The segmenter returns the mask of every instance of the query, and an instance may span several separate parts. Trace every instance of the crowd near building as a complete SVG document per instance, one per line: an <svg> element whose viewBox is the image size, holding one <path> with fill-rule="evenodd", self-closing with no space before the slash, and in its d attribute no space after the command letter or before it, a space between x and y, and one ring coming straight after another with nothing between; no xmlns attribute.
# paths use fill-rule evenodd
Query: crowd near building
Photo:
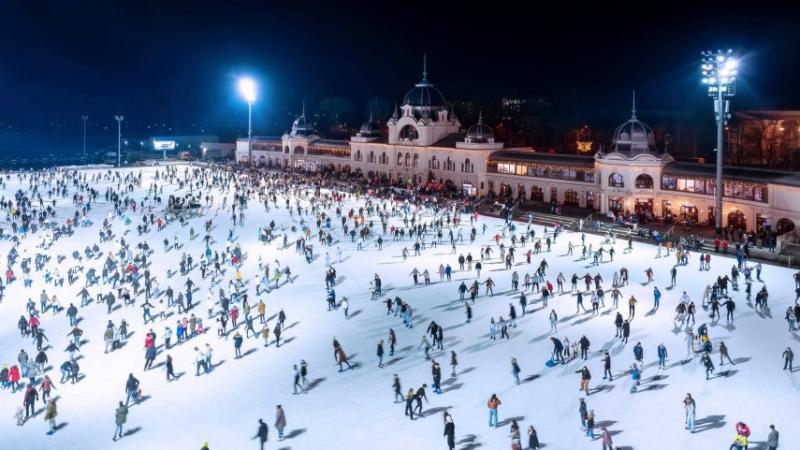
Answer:
<svg viewBox="0 0 800 450"><path fill-rule="evenodd" d="M504 201L542 202L554 211L597 212L619 220L640 224L655 220L688 225L714 223L715 165L677 161L668 153L657 149L653 130L637 117L635 96L630 118L615 129L610 148L588 155L541 152L529 147L511 147L495 140L493 129L479 115L478 122L465 127L460 121L454 108L423 72L422 79L409 90L389 118L383 124L370 117L349 140L324 139L317 134L304 109L293 122L290 131L279 137L258 137L239 139L236 144L237 163L313 172L331 172L361 177L369 183L430 191L445 191L455 195ZM723 183L723 226L733 230L781 233L792 230L800 219L800 176L791 172L726 165Z"/></svg>

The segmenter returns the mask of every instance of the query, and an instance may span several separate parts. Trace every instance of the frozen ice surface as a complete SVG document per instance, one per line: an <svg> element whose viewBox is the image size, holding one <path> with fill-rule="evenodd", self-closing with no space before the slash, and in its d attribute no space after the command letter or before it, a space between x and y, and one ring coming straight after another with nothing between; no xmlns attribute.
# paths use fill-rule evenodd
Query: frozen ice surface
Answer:
<svg viewBox="0 0 800 450"><path fill-rule="evenodd" d="M442 410L455 418L457 449L510 449L508 419L517 418L526 442L528 425L534 425L547 449L597 449L601 442L588 440L580 428L578 410L580 359L551 369L544 366L551 353L548 310L540 309L539 294L529 294L529 314L518 320L509 340L489 341L489 317L508 316L510 302L519 310L518 294L510 291L511 270L505 270L496 251L484 265L481 282L489 275L497 283L493 297L479 296L469 325L456 290L461 281L472 282L475 272L462 272L447 243L414 257L411 240L394 241L387 236L381 252L370 241L361 252L341 232L338 220L333 220L337 242L329 249L312 238L316 259L309 265L293 246L281 248L281 237L266 245L257 240L257 228L274 220L279 228L298 223L298 216L290 217L279 196L279 207L266 212L256 200L250 201L244 225L234 230L246 256L242 270L254 306L257 258L290 266L296 280L260 297L266 301L268 318L283 308L288 316L282 347L263 347L261 339L246 339L242 350L249 355L235 360L232 339L220 339L213 330L169 351L181 380L166 383L163 366L143 373L145 332L152 327L162 337L164 325L175 329L176 316L144 326L140 307L124 307L107 316L105 305L93 303L80 311L85 340L80 363L85 378L75 385L59 383L58 367L66 358L69 328L65 313L43 315L42 324L53 348L48 351L62 429L49 437L43 412L19 428L11 417L22 402L22 393L0 392L0 448L37 449L159 448L196 449L207 440L212 450L259 448L253 437L260 417L270 425L269 449L444 449ZM580 255L580 234L564 232L550 251L534 256L530 265L525 263L525 249L518 249L514 271L532 273L543 257L550 263L546 278L555 284L557 274L601 274L608 293L614 271L625 265L630 271L630 285L622 288L621 308L627 318L627 299L633 294L640 301L627 346L614 339L614 314L607 306L599 316L575 315L575 297L557 294L549 302L561 318L556 336L575 342L584 334L592 341L588 366L592 373L591 388L606 387L586 398L600 425L607 425L618 447L640 450L728 448L733 439L735 422L744 420L752 428L751 449L767 437L769 423L781 430L782 448L794 448L799 432L790 425L798 418L798 376L782 370L782 350L797 343L783 317L795 298L791 270L766 264L762 275L769 289L771 314L758 314L745 300L744 290L730 292L737 305L735 327L712 323L700 305L704 287L736 264L734 258L712 255L710 272L698 271L697 255L691 254L688 266L679 266L677 288L667 289L674 257L656 258L656 247L635 242L632 254L623 252L626 242L617 241L615 260L593 268L576 256L565 256L568 240ZM189 226L171 225L138 238L135 226L142 216L137 209L129 226L115 217L112 229L133 245L145 239L155 251L150 269L162 287L182 288L185 276L165 277L168 270L176 272L182 250L199 260L204 249L201 238L189 242ZM75 301L83 281L62 288L44 284L43 272L33 272L33 287L24 289L21 279L7 288L0 309L0 361L11 365L22 347L34 358L36 351L30 340L19 336L16 325L29 297L37 301L42 288L58 296L63 306ZM431 381L431 366L417 346L431 319L444 326L445 349L431 354L442 365L444 394L437 395L429 387L425 418L412 421L403 415L404 404L393 403L392 374L400 375L403 393ZM684 289L698 305L697 325L708 322L718 376L707 382L698 357L687 363L684 333L673 326L674 309ZM70 253L98 240L98 228L112 207L101 198L90 213L94 226L78 228L71 238L59 240L48 252L52 271L58 253L68 257L59 267L63 277L73 260ZM125 429L132 433L114 444L114 411L130 371L139 379L147 401L131 407ZM385 295L402 297L414 310L414 329L405 329L399 318L387 317L384 303L370 300L369 284L374 272L382 277ZM501 220L479 217L477 240L469 245L469 217L462 214L464 242L456 252L478 258L480 246L494 245L493 236L504 228ZM337 295L349 297L352 318L345 319L342 310L327 312L324 279L326 251L338 273ZM133 334L126 347L105 355L102 333L109 318L117 324L125 317ZM632 347L640 340L644 346L646 367L639 393L630 394L631 377L623 374L633 361ZM210 375L194 376L193 348L209 342L219 365ZM216 206L205 213L214 217L216 249L223 246L232 223L229 212L216 212L223 195L214 190ZM375 353L378 340L387 338L389 327L397 332L399 353L379 370ZM314 387L308 394L292 395L293 364L306 359ZM697 434L685 432L682 399L691 392L697 401ZM206 318L205 300L210 278L202 281L197 268L190 275L198 285L193 313ZM335 335L357 368L338 373L332 343ZM493 392L502 400L499 429L489 428L486 402ZM276 403L284 406L288 423L285 440L279 443L273 424ZM601 353L610 349L615 380L609 384L602 379ZM431 272L431 286L414 286L409 274L414 267ZM669 351L668 370L661 372L656 368L656 347L663 342ZM736 365L720 367L717 347L724 340ZM57 201L60 222L74 213L70 195ZM177 235L186 248L165 253L161 241ZM452 282L439 282L438 266L447 262L455 269ZM524 383L515 386L511 373L510 357L518 358ZM651 316L653 284L662 289L661 309ZM39 235L22 240L20 250L34 256ZM28 185L12 177L3 194L7 198ZM132 194L142 199L156 169L145 168L143 187ZM458 352L458 377L450 379L450 350ZM655 283L643 285L647 267L655 271ZM201 237L205 216L190 221ZM351 199L342 204L345 212L364 203ZM603 238L587 234L587 242L598 248ZM115 242L99 244L104 254L117 248ZM0 254L7 255L12 242L0 241ZM227 290L232 271L229 266L221 286ZM164 188L163 199L178 188L172 184ZM344 261L336 263L336 246L341 247ZM404 246L412 253L405 262L400 255ZM96 184L102 195L109 182ZM288 230L290 244L299 235ZM100 269L102 258L88 263ZM400 217L392 217L391 224L402 224ZM753 294L763 285L754 282ZM163 350L155 362L164 362Z"/></svg>

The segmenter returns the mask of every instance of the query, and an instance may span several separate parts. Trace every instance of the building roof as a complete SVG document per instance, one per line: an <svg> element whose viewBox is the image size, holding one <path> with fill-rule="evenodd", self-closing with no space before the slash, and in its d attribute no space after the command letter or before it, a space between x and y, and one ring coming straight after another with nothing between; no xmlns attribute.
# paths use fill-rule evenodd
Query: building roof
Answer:
<svg viewBox="0 0 800 450"><path fill-rule="evenodd" d="M436 147L455 148L457 142L463 142L465 137L465 133L452 133L445 136L432 144L432 147Z"/></svg>
<svg viewBox="0 0 800 450"><path fill-rule="evenodd" d="M770 183L792 186L800 186L800 174L793 172L749 167L727 166L723 166L723 178L755 182ZM663 174L682 175L688 175L710 177L715 177L716 173L716 166L713 164L705 164L686 162L670 162L663 169Z"/></svg>
<svg viewBox="0 0 800 450"><path fill-rule="evenodd" d="M253 143L254 142L273 142L282 143L282 137L266 136L252 136ZM243 141L247 141L248 139L246 136L244 137L240 137L236 140Z"/></svg>
<svg viewBox="0 0 800 450"><path fill-rule="evenodd" d="M501 150L492 153L489 157L490 160L499 161L512 161L527 162L545 164L555 164L577 166L590 168L594 166L595 160L593 156L585 155L551 153L513 150Z"/></svg>
<svg viewBox="0 0 800 450"><path fill-rule="evenodd" d="M350 145L349 141L345 140L321 139L312 141L309 145L311 147L319 145L322 146L349 147Z"/></svg>
<svg viewBox="0 0 800 450"><path fill-rule="evenodd" d="M739 119L746 120L795 120L800 119L800 110L742 110L734 112L734 116Z"/></svg>

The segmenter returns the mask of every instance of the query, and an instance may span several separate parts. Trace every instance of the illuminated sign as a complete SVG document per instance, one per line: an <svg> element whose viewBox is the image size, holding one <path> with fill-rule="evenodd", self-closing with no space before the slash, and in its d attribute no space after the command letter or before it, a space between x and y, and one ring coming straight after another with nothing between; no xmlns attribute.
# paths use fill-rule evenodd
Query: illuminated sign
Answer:
<svg viewBox="0 0 800 450"><path fill-rule="evenodd" d="M153 140L154 151L155 150L160 151L171 150L175 150L176 146L176 142L172 140L165 141L161 141Z"/></svg>

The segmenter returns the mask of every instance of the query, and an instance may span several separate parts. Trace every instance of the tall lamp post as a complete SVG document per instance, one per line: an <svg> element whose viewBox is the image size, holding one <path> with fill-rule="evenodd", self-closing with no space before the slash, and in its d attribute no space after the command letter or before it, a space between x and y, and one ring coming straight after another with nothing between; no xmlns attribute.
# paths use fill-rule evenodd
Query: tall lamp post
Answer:
<svg viewBox="0 0 800 450"><path fill-rule="evenodd" d="M725 50L705 51L701 53L703 58L701 67L703 84L708 85L708 95L714 99L714 107L717 130L716 161L715 225L718 233L722 231L722 207L723 185L722 175L723 159L723 132L725 124L730 117L729 100L725 99L735 95L735 83L738 66L738 61L733 54L732 49Z"/></svg>
<svg viewBox="0 0 800 450"><path fill-rule="evenodd" d="M120 115L116 115L115 119L118 123L118 160L117 167L121 167L121 124L124 119L124 116Z"/></svg>
<svg viewBox="0 0 800 450"><path fill-rule="evenodd" d="M89 116L85 114L81 116L83 123L83 154L84 164L86 161L87 156L86 143L86 131L87 121L89 117Z"/></svg>
<svg viewBox="0 0 800 450"><path fill-rule="evenodd" d="M248 164L252 165L252 106L256 99L256 83L250 78L243 78L239 80L239 89L242 96L248 103ZM239 162L237 157L237 164Z"/></svg>

